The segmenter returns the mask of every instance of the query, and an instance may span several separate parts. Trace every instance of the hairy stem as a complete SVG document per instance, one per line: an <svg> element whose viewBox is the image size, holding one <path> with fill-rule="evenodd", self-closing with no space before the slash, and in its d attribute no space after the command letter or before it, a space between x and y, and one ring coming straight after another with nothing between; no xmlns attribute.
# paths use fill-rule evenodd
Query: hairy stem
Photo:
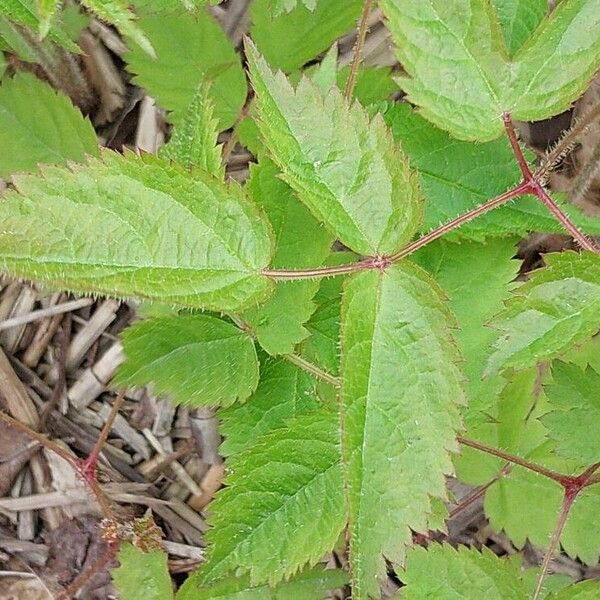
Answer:
<svg viewBox="0 0 600 600"><path fill-rule="evenodd" d="M497 457L511 463L515 464L551 479L562 485L569 479L569 476L557 472L522 458L492 447L486 445L476 441L459 436L456 440L461 444Z"/></svg>
<svg viewBox="0 0 600 600"><path fill-rule="evenodd" d="M565 492L559 516L551 537L549 544L544 556L533 595L531 600L538 600L542 592L543 585L548 568L559 542L563 530L568 518L570 511L577 496L577 493L571 493Z"/></svg>
<svg viewBox="0 0 600 600"><path fill-rule="evenodd" d="M525 181L530 181L532 178L532 174L519 143L517 135L510 114L505 112L502 117L507 135Z"/></svg>
<svg viewBox="0 0 600 600"><path fill-rule="evenodd" d="M542 185L535 181L531 183L532 190L535 194L549 210L552 214L572 236L582 249L597 253L600 253L599 249L595 245L572 221L561 209L545 190Z"/></svg>
<svg viewBox="0 0 600 600"><path fill-rule="evenodd" d="M350 72L344 91L344 97L347 101L351 100L361 59L368 28L368 22L373 0L365 0L362 13L357 32L357 39L353 51L353 55Z"/></svg>
<svg viewBox="0 0 600 600"><path fill-rule="evenodd" d="M306 360L302 357L294 354L285 354L284 358L307 372L327 383L337 388L340 387L341 383L339 379L310 362Z"/></svg>
<svg viewBox="0 0 600 600"><path fill-rule="evenodd" d="M600 103L598 103L577 120L571 128L546 156L543 161L541 166L534 174L535 179L541 182L545 181L549 173L559 160L568 152L571 147L590 125L594 121L600 116Z"/></svg>
<svg viewBox="0 0 600 600"><path fill-rule="evenodd" d="M298 270L272 270L266 269L262 273L277 280L300 280L326 277L349 274L368 269L380 268L398 261L451 231L519 196L530 193L529 183L522 183L516 187L486 202L446 223L411 243L395 254L383 259L366 259L353 263L332 267Z"/></svg>

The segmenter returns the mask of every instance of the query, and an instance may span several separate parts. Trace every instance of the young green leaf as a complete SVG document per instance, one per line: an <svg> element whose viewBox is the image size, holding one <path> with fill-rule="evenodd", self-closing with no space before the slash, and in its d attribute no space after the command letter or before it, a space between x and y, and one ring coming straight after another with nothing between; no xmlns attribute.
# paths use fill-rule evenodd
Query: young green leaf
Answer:
<svg viewBox="0 0 600 600"><path fill-rule="evenodd" d="M40 22L37 9L36 0L0 0L0 21L6 21L2 18L6 17L15 23L25 26L34 30L43 32L46 28L45 24ZM80 52L79 48L70 37L60 24L55 24L47 29L46 34L50 40L59 44L70 51L76 53ZM2 36L0 36L0 41L2 41ZM47 0L49 3L53 0Z"/></svg>
<svg viewBox="0 0 600 600"><path fill-rule="evenodd" d="M566 252L546 255L547 267L532 273L530 280L516 289L515 294L507 303L507 308L495 318L495 324L504 334L495 342L495 351L489 359L487 373L510 367L521 369L533 366L541 361L551 359L589 338L600 330L600 256L590 252L575 253Z"/></svg>
<svg viewBox="0 0 600 600"><path fill-rule="evenodd" d="M343 451L350 518L350 562L352 567L353 597L359 600L378 593L377 579L385 574L384 554L389 560L401 562L404 556L404 548L412 539L411 531L426 532L432 497L445 498L445 475L453 472L449 452L456 449L455 435L460 425L459 405L463 403L462 377L456 365L459 355L450 333L456 321L444 301L442 292L428 274L409 261L389 268L386 272L368 271L352 276L345 285L342 307L342 397Z"/></svg>
<svg viewBox="0 0 600 600"><path fill-rule="evenodd" d="M297 6L300 1L306 6L309 10L314 11L317 5L317 0L271 0L272 9L274 16L278 16L280 14L284 12L289 12Z"/></svg>
<svg viewBox="0 0 600 600"><path fill-rule="evenodd" d="M228 460L229 474L225 481L226 487L218 493L211 505L213 528L206 534L210 547L201 572L202 582L214 582L234 570L239 573L249 572L251 585L268 583L272 585L296 572L307 563L314 564L334 546L346 522L340 454L337 413L328 407L308 415L302 415L288 422L286 427L277 429L262 438L250 449Z"/></svg>
<svg viewBox="0 0 600 600"><path fill-rule="evenodd" d="M157 301L200 308L235 311L263 299L269 294L272 283L259 272L268 264L271 252L270 228L264 218L236 184L226 185L198 171L192 176L184 170L152 156L137 157L130 153L124 156L105 151L101 159L92 159L88 165L67 168L47 167L41 176L21 176L14 181L19 193L9 191L0 205L0 265L13 276L36 278L68 290L100 293L122 297L136 296Z"/></svg>
<svg viewBox="0 0 600 600"><path fill-rule="evenodd" d="M503 129L501 114L508 110L516 119L527 121L543 119L566 110L583 92L600 64L600 38L592 33L600 27L600 0L576 0L561 2L510 61L496 12L491 3L485 0L461 0L451 3L441 0L424 0L417 3L404 0L383 0L381 6L388 19L388 26L396 43L398 57L409 76L402 78L400 82L410 101L420 107L424 116L459 139L487 141L499 136Z"/></svg>
<svg viewBox="0 0 600 600"><path fill-rule="evenodd" d="M349 576L342 570L326 570L319 566L313 568L306 569L273 587L266 585L251 586L249 576L235 577L229 577L210 584L203 583L199 572L192 574L183 585L176 596L177 600L322 600L328 591L346 585Z"/></svg>
<svg viewBox="0 0 600 600"><path fill-rule="evenodd" d="M406 600L421 600L425 598L442 598L446 600L479 600L483 598L503 600L522 600L528 596L526 588L520 576L519 560L500 558L485 547L481 551L460 546L457 551L452 546L433 543L426 548L416 546L407 553L406 566L400 576L406 586L401 597Z"/></svg>
<svg viewBox="0 0 600 600"><path fill-rule="evenodd" d="M303 78L295 92L282 73L274 74L250 42L246 46L251 76L257 97L256 103L259 127L274 161L282 171L284 179L319 220L323 222L342 242L356 252L372 256L393 253L410 240L421 219L422 205L418 189L416 174L412 172L402 151L394 142L380 117L370 120L364 109L357 103L351 106L345 102L339 90L334 88L324 97L308 79Z"/></svg>
<svg viewBox="0 0 600 600"><path fill-rule="evenodd" d="M420 230L425 233L517 185L522 177L509 144L505 139L479 144L456 140L421 117L407 103L393 104L386 110L384 116L395 138L400 141L413 166L419 169L422 190L426 203L424 220ZM563 228L534 196L525 196L477 218L446 235L445 239L469 239L479 241L492 237L511 236L525 236L531 231L563 233ZM561 209L566 212L577 225L590 234L600 234L600 219L586 216L573 205L560 202Z"/></svg>
<svg viewBox="0 0 600 600"><path fill-rule="evenodd" d="M515 53L525 42L532 34L540 23L548 10L548 4L547 0L492 0L493 5L495 6L508 50L510 56L514 55Z"/></svg>
<svg viewBox="0 0 600 600"><path fill-rule="evenodd" d="M600 595L600 584L594 580L588 580L577 583L547 597L547 600L596 600Z"/></svg>
<svg viewBox="0 0 600 600"><path fill-rule="evenodd" d="M120 32L120 33L134 41L140 48L151 57L155 56L154 48L145 33L143 26L135 21L135 16L129 9L127 0L82 0L83 5L103 20L115 26Z"/></svg>
<svg viewBox="0 0 600 600"><path fill-rule="evenodd" d="M193 315L150 319L131 326L123 332L122 337L126 361L120 368L114 384L120 386L136 385L143 386L152 382L157 393L170 395L174 402L199 406L228 406L237 401L244 401L255 391L259 377L259 366L253 342L247 334L231 324L209 315Z"/></svg>
<svg viewBox="0 0 600 600"><path fill-rule="evenodd" d="M117 556L121 566L112 570L111 575L119 594L120 600L168 600L173 598L172 584L167 565L167 554L159 550L145 552L129 543L122 543Z"/></svg>
<svg viewBox="0 0 600 600"><path fill-rule="evenodd" d="M46 36L50 29L52 20L60 5L60 0L37 0L37 11L39 19L39 33L42 38Z"/></svg>
<svg viewBox="0 0 600 600"><path fill-rule="evenodd" d="M556 523L563 497L563 490L558 484L534 472L515 466L510 473L492 485L487 492L484 503L485 512L495 531L504 530L516 547L522 548L527 541L541 548L546 547ZM570 557L578 557L586 564L597 564L600 547L600 523L597 517L600 510L600 490L598 486L589 486L581 492L571 510L560 540L561 547ZM554 447L547 443L527 456L530 460L561 472L576 473L583 471L582 465L567 461L554 455ZM522 510L514 509L522 506Z"/></svg>
<svg viewBox="0 0 600 600"><path fill-rule="evenodd" d="M273 67L289 72L299 68L329 48L336 39L354 29L362 8L363 0L319 0L312 11L305 5L311 0L305 0L301 3L296 2L296 6L291 12L274 15L272 4L273 0L255 0L250 8L251 28L250 32L252 38L261 52ZM281 2L289 2L294 0L274 0Z"/></svg>
<svg viewBox="0 0 600 600"><path fill-rule="evenodd" d="M139 21L140 26L149 38L156 51L157 58L153 59L145 53L135 48L124 56L129 70L135 74L134 81L155 97L160 105L171 112L170 119L177 125L184 117L197 91L200 80L210 84L210 95L215 107L215 115L219 122L219 129L226 129L235 122L245 101L247 90L246 81L239 57L220 26L206 10L202 8L196 16L185 14L145 15Z"/></svg>
<svg viewBox="0 0 600 600"><path fill-rule="evenodd" d="M339 371L340 350L339 343L341 312L341 303L343 279L339 278L321 279L320 287L315 297L317 308L306 326L311 335L302 343L302 355L314 362L332 374L337 375ZM329 267L354 262L358 259L352 252L333 252L326 263Z"/></svg>
<svg viewBox="0 0 600 600"><path fill-rule="evenodd" d="M17 171L36 171L39 163L56 164L63 164L70 160L83 161L87 155L96 155L98 151L98 144L95 132L91 124L71 102L67 97L53 90L50 86L28 73L20 73L11 79L5 80L0 88L0 177L6 177Z"/></svg>
<svg viewBox="0 0 600 600"><path fill-rule="evenodd" d="M269 161L264 158L258 166L252 165L246 189L257 204L264 209L275 231L276 247L272 265L276 268L308 268L320 266L329 254L333 238L297 199L287 184L278 178L279 170ZM310 335L304 326L316 308L313 299L319 287L318 280L279 282L272 297L265 303L244 313L243 318L251 327L262 347L271 354L284 354L291 353L295 345Z"/></svg>
<svg viewBox="0 0 600 600"><path fill-rule="evenodd" d="M209 95L209 87L204 80L200 80L198 87L182 119L176 127L170 140L161 150L161 156L176 162L180 165L189 168L197 166L221 180L225 179L225 171L222 161L221 145L217 145L218 135L218 123L214 116L214 109L212 101Z"/></svg>
<svg viewBox="0 0 600 600"><path fill-rule="evenodd" d="M463 370L467 378L468 407L465 416L465 420L468 425L482 420L482 412L489 412L506 380L497 375L482 380L482 376L490 347L497 334L485 325L502 307L502 301L507 295L510 283L517 275L518 263L511 260L516 250L516 239L490 239L486 244L469 243L457 244L439 240L418 251L414 257L415 261L431 273L449 297L451 308L457 317L459 326L456 336L463 358Z"/></svg>
<svg viewBox="0 0 600 600"><path fill-rule="evenodd" d="M261 361L260 378L256 392L244 403L220 410L218 414L221 424L220 430L225 439L220 448L220 453L225 456L239 453L252 447L258 439L272 430L282 427L286 421L294 417L315 411L320 405L316 392L316 382L310 375L284 359L266 357Z"/></svg>
<svg viewBox="0 0 600 600"><path fill-rule="evenodd" d="M574 458L588 464L593 464L600 459L600 439L595 435L590 436L588 432L600 430L600 400L598 393L600 382L600 375L591 368L583 370L576 366L556 361L552 368L552 381L544 387L550 401L549 412L541 418L549 432L549 436L557 443L557 452L567 458Z"/></svg>

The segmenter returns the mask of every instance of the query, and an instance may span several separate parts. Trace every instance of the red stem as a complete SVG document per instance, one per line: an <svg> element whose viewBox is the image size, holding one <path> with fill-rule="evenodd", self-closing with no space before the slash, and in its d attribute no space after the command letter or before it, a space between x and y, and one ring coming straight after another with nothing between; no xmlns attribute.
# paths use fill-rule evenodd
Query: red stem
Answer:
<svg viewBox="0 0 600 600"><path fill-rule="evenodd" d="M470 439L459 436L456 440L461 444L470 447L505 460L511 463L515 464L549 478L564 486L572 479L572 477L562 474L522 458Z"/></svg>
<svg viewBox="0 0 600 600"><path fill-rule="evenodd" d="M505 112L502 117L507 135L511 145L512 149L523 175L524 181L529 182L533 179L532 173L521 149L512 120L511 115Z"/></svg>

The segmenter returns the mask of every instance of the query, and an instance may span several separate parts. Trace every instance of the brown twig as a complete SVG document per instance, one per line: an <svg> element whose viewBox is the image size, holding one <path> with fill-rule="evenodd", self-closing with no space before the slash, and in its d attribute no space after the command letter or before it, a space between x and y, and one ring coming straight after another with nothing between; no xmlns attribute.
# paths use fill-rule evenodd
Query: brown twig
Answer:
<svg viewBox="0 0 600 600"><path fill-rule="evenodd" d="M351 100L355 85L359 66L362 58L362 53L368 29L368 21L372 5L372 0L365 0L362 13L357 32L357 39L353 51L353 56L349 75L346 84L344 92L344 97L348 102Z"/></svg>

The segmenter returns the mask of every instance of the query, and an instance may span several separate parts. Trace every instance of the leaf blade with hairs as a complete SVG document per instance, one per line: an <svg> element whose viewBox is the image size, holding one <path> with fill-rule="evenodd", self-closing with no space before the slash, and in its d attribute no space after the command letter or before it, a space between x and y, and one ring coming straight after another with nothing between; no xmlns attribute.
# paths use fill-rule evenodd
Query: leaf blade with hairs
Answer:
<svg viewBox="0 0 600 600"><path fill-rule="evenodd" d="M547 267L532 273L530 280L516 289L515 294L507 303L507 308L495 318L495 325L504 333L495 342L495 351L490 357L487 368L487 374L506 368L523 369L556 357L579 343L587 340L600 329L600 257L590 252L584 252L578 255L571 252L546 255Z"/></svg>
<svg viewBox="0 0 600 600"><path fill-rule="evenodd" d="M83 161L87 155L96 155L98 151L98 144L95 132L91 124L71 102L66 96L56 92L48 85L29 74L21 73L0 85L0 129L3 133L0 137L0 176L5 177L17 171L36 171L38 163L55 164L63 164L70 160ZM29 97L36 101L28 101Z"/></svg>
<svg viewBox="0 0 600 600"><path fill-rule="evenodd" d="M119 297L139 297L162 302L218 310L237 310L265 298L273 285L260 272L269 263L271 244L269 225L236 184L228 185L200 172L190 173L150 155L140 157L104 152L101 159L92 159L88 165L75 165L70 168L47 167L41 176L22 176L15 181L18 192L8 192L0 206L0 264L14 276L36 278L73 291L102 293Z"/></svg>
<svg viewBox="0 0 600 600"><path fill-rule="evenodd" d="M479 600L485 597L507 600L520 600L528 596L526 588L520 576L520 560L501 558L484 547L482 551L461 547L457 550L451 546L433 543L426 548L415 547L408 553L406 568L400 575L406 586L402 597L411 600L438 597L442 588L447 598L461 598L465 600Z"/></svg>
<svg viewBox="0 0 600 600"><path fill-rule="evenodd" d="M112 570L111 576L123 600L167 600L173 598L172 585L167 565L167 553L156 549L146 553L129 543L122 543L117 556L121 566Z"/></svg>
<svg viewBox="0 0 600 600"><path fill-rule="evenodd" d="M356 252L372 256L394 252L411 238L421 218L422 207L415 175L401 149L394 145L385 126L378 116L372 122L358 102L349 108L338 89L333 88L326 97L305 77L295 91L281 73L275 75L249 42L247 48L251 77L257 97L256 104L259 128L269 148L272 158L281 170L286 181L315 215L346 245Z"/></svg>
<svg viewBox="0 0 600 600"><path fill-rule="evenodd" d="M273 431L244 453L231 457L228 461L229 475L225 481L226 487L217 494L211 506L213 528L206 534L211 546L201 572L202 580L208 583L220 579L233 569L240 573L248 572L252 584L267 583L272 585L294 573L307 563L316 564L324 554L332 549L345 524L346 518L343 498L337 413L331 409L324 408L314 413L300 416L288 422L286 426Z"/></svg>
<svg viewBox="0 0 600 600"><path fill-rule="evenodd" d="M200 79L210 83L210 96L213 102L220 130L230 127L236 120L245 101L247 90L245 77L239 57L219 25L205 9L201 9L196 16L187 14L143 15L138 22L155 48L157 58L153 59L136 48L129 51L125 56L129 71L133 73L135 83L144 88L156 99L160 106L170 111L169 119L176 125L180 122L196 93Z"/></svg>
<svg viewBox="0 0 600 600"><path fill-rule="evenodd" d="M144 386L152 382L157 393L170 395L174 402L196 406L229 406L237 401L244 401L255 391L259 377L258 361L253 343L247 334L231 324L209 315L191 315L149 319L128 327L121 335L126 359L119 369L115 384L122 386Z"/></svg>
<svg viewBox="0 0 600 600"><path fill-rule="evenodd" d="M264 159L258 164L251 167L250 178L245 186L250 196L266 213L275 231L276 245L272 264L274 268L313 268L322 265L329 253L334 237L323 228L295 196L287 184L278 178L279 170L271 161ZM319 287L317 279L292 282L279 282L272 297L263 304L244 313L242 318L248 322L262 347L271 355L291 353L296 345L310 334L305 325L316 308L313 299Z"/></svg>
<svg viewBox="0 0 600 600"><path fill-rule="evenodd" d="M290 600L322 600L326 593L347 583L349 577L343 570L325 570L318 566L311 569L306 569L274 587L266 585L252 586L249 577L230 577L211 584L204 584L200 576L193 574L186 581L176 596L177 600Z"/></svg>
<svg viewBox="0 0 600 600"><path fill-rule="evenodd" d="M445 474L453 472L449 453L455 448L456 431L460 426L459 404L463 404L462 378L456 365L458 353L449 331L454 321L440 290L427 273L408 261L391 267L384 272L369 271L354 275L346 282L342 304L342 389L343 454L345 466L350 525L350 560L353 573L353 597L361 600L378 593L377 579L385 574L384 554L389 560L403 562L404 547L412 541L412 530L426 532L432 497L445 498ZM398 485L397 473L403 473L402 486Z"/></svg>

